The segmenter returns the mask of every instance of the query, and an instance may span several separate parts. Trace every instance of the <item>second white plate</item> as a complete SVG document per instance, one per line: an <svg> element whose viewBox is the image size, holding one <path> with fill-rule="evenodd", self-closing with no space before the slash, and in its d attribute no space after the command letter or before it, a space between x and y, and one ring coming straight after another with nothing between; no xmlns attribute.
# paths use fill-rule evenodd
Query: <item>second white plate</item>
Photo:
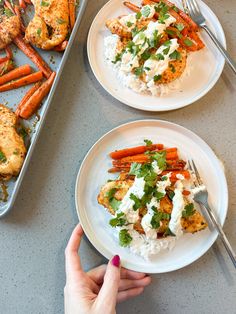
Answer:
<svg viewBox="0 0 236 314"><path fill-rule="evenodd" d="M88 37L87 48L89 61L94 74L105 90L115 98L127 105L139 109L149 111L165 111L177 109L188 105L203 97L215 84L221 75L224 65L224 59L213 44L208 35L201 31L202 37L206 45L204 49L189 55L191 59L192 68L190 74L181 81L181 85L179 90L173 91L169 94L161 97L157 97L136 93L130 89L123 86L116 76L116 74L110 66L106 62L104 54L104 38L110 34L105 25L105 21L110 18L131 13L123 4L123 1L117 0L111 0L104 5L95 18L91 26ZM205 3L199 0L200 7L207 21L207 24L217 37L224 47L226 46L225 36L223 30L219 21L215 15ZM134 0L133 3L140 5L141 0ZM176 5L181 7L179 0L175 0Z"/></svg>
<svg viewBox="0 0 236 314"><path fill-rule="evenodd" d="M111 151L127 147L142 145L145 138L161 143L168 147L178 147L181 156L185 161L189 158L193 158L197 165L203 180L207 187L209 194L209 201L223 225L226 216L228 203L228 194L227 185L223 169L218 159L209 146L200 138L192 132L178 125L169 122L156 120L142 120L128 123L120 126L110 131L94 144L83 161L77 178L75 196L76 194L76 206L79 219L88 238L95 248L108 259L118 253L121 257L123 267L137 271L151 273L161 273L175 270L183 267L193 262L203 255L211 246L217 238L217 231L212 232L208 229L194 234L185 234L178 240L175 248L171 251L166 251L159 254L150 261L146 261L130 252L128 248L119 247L118 232L109 226L109 221L112 217L103 207L98 204L97 199L101 186L106 183L108 179L113 179L116 177L106 172L111 166L111 160L108 155Z"/></svg>

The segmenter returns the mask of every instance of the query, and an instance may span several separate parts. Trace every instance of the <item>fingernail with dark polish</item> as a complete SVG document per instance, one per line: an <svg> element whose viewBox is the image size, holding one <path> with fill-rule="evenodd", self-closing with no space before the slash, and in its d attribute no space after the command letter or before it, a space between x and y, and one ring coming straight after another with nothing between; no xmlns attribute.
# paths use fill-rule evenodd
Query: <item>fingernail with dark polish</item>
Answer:
<svg viewBox="0 0 236 314"><path fill-rule="evenodd" d="M111 261L112 265L116 266L114 267L119 267L120 265L120 259L119 255L115 255L112 259Z"/></svg>

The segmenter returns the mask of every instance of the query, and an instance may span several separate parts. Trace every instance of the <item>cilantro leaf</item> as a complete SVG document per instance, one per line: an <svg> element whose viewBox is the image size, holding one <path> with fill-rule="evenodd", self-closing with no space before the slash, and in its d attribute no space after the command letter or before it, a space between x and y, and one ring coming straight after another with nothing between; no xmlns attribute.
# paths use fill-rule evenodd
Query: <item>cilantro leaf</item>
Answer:
<svg viewBox="0 0 236 314"><path fill-rule="evenodd" d="M139 67L134 69L134 74L137 76L141 76L142 75L144 70L143 71L143 66L141 66Z"/></svg>
<svg viewBox="0 0 236 314"><path fill-rule="evenodd" d="M117 188L114 188L110 189L108 192L107 191L105 196L110 200L113 198L117 190Z"/></svg>
<svg viewBox="0 0 236 314"><path fill-rule="evenodd" d="M153 143L151 140L145 139L144 140L144 141L146 145L147 146L151 146Z"/></svg>
<svg viewBox="0 0 236 314"><path fill-rule="evenodd" d="M176 50L169 55L170 59L176 60L180 60L181 59L181 55L179 51Z"/></svg>
<svg viewBox="0 0 236 314"><path fill-rule="evenodd" d="M141 12L137 12L136 15L136 19L138 20L142 17L142 13Z"/></svg>
<svg viewBox="0 0 236 314"><path fill-rule="evenodd" d="M161 226L160 225L161 220L170 220L170 214L158 211L155 211L154 215L152 217L151 221L151 225L153 229L157 229Z"/></svg>
<svg viewBox="0 0 236 314"><path fill-rule="evenodd" d="M155 153L150 155L152 160L156 160L157 162L158 167L162 170L165 170L166 168L166 152L164 151L162 152L155 152Z"/></svg>
<svg viewBox="0 0 236 314"><path fill-rule="evenodd" d="M187 39L184 40L184 44L189 47L193 45L193 42L187 38Z"/></svg>
<svg viewBox="0 0 236 314"><path fill-rule="evenodd" d="M3 163L7 161L5 154L1 151L0 152L0 162Z"/></svg>
<svg viewBox="0 0 236 314"><path fill-rule="evenodd" d="M126 221L123 216L124 216L124 213L122 212L118 214L117 215L117 216L109 221L109 224L113 227L121 226L125 225Z"/></svg>
<svg viewBox="0 0 236 314"><path fill-rule="evenodd" d="M181 32L185 27L182 23L177 23L179 24L175 24L175 27Z"/></svg>
<svg viewBox="0 0 236 314"><path fill-rule="evenodd" d="M147 6L143 6L141 10L142 17L143 16L147 18L150 14L151 12L151 10L150 6L146 5Z"/></svg>
<svg viewBox="0 0 236 314"><path fill-rule="evenodd" d="M110 203L110 205L112 208L113 209L116 211L118 210L121 203L121 201L119 201L115 198L112 198L109 203Z"/></svg>
<svg viewBox="0 0 236 314"><path fill-rule="evenodd" d="M167 196L171 199L169 200L173 200L173 199L175 195L174 191L170 190L168 190L167 192Z"/></svg>
<svg viewBox="0 0 236 314"><path fill-rule="evenodd" d="M193 203L190 203L186 205L183 212L182 211L182 216L183 218L187 218L193 215L196 211L195 211Z"/></svg>
<svg viewBox="0 0 236 314"><path fill-rule="evenodd" d="M141 204L142 206L140 199L132 193L131 192L130 199L134 201L135 203L133 207L133 208L136 212L137 209L141 208Z"/></svg>
<svg viewBox="0 0 236 314"><path fill-rule="evenodd" d="M6 7L5 9L4 7L4 13L8 18L14 15L10 9Z"/></svg>
<svg viewBox="0 0 236 314"><path fill-rule="evenodd" d="M175 73L176 71L176 70L173 64L169 64L170 70L171 68L172 73Z"/></svg>
<svg viewBox="0 0 236 314"><path fill-rule="evenodd" d="M155 82L156 82L162 78L162 76L160 75L155 75L153 79L154 81Z"/></svg>
<svg viewBox="0 0 236 314"><path fill-rule="evenodd" d="M150 51L148 50L150 49L147 49L142 53L141 58L141 59L145 61L149 59L151 55Z"/></svg>
<svg viewBox="0 0 236 314"><path fill-rule="evenodd" d="M41 0L40 5L40 6L44 7L48 7L50 4L48 2Z"/></svg>
<svg viewBox="0 0 236 314"><path fill-rule="evenodd" d="M167 29L166 28L165 32L170 35L173 36L175 36L176 32L175 34L175 31Z"/></svg>
<svg viewBox="0 0 236 314"><path fill-rule="evenodd" d="M132 163L131 166L129 173L131 175L135 175L136 177L139 173L141 169L142 165L143 164L137 163Z"/></svg>
<svg viewBox="0 0 236 314"><path fill-rule="evenodd" d="M42 31L41 27L40 29L39 27L37 30L37 35L40 36Z"/></svg>
<svg viewBox="0 0 236 314"><path fill-rule="evenodd" d="M155 56L157 56L157 60L164 60L164 56L160 53L159 53Z"/></svg>
<svg viewBox="0 0 236 314"><path fill-rule="evenodd" d="M126 23L127 27L131 28L130 27L134 24L133 23L129 21Z"/></svg>
<svg viewBox="0 0 236 314"><path fill-rule="evenodd" d="M132 239L132 238L127 229L122 229L119 233L119 242L120 246L126 247L131 243Z"/></svg>
<svg viewBox="0 0 236 314"><path fill-rule="evenodd" d="M171 45L171 41L169 40L166 41L162 44L167 47L169 47Z"/></svg>
<svg viewBox="0 0 236 314"><path fill-rule="evenodd" d="M170 47L168 47L163 50L164 55L167 55L169 53L170 49Z"/></svg>
<svg viewBox="0 0 236 314"><path fill-rule="evenodd" d="M156 197L158 202L160 200L166 195L164 193L157 191L155 193L154 191L154 195L153 193L154 197Z"/></svg>

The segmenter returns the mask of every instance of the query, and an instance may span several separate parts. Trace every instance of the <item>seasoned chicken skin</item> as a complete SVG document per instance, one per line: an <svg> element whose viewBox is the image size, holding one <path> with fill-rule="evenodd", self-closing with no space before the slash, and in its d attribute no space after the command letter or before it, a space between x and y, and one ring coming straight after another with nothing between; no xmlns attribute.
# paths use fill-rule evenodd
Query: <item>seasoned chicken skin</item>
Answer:
<svg viewBox="0 0 236 314"><path fill-rule="evenodd" d="M20 32L20 21L18 17L16 16L14 16L8 17L4 15L0 15L0 49L3 49L12 42L12 41Z"/></svg>
<svg viewBox="0 0 236 314"><path fill-rule="evenodd" d="M26 149L22 137L18 134L16 130L17 118L15 114L5 106L0 104L0 178L4 180L9 180L12 176L16 176L20 172L26 153Z"/></svg>
<svg viewBox="0 0 236 314"><path fill-rule="evenodd" d="M68 0L47 0L43 1L39 0L32 0L35 10L35 16L30 22L26 30L25 35L25 39L32 44L42 49L48 50L52 49L62 43L65 39L67 35L68 31L69 21L69 17Z"/></svg>

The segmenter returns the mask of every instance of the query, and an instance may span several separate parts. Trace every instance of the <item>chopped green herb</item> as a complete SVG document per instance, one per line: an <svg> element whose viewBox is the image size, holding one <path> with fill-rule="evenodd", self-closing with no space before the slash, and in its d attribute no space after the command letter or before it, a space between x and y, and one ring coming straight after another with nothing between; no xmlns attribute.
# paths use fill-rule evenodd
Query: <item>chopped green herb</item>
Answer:
<svg viewBox="0 0 236 314"><path fill-rule="evenodd" d="M170 190L169 191L168 189L167 194L171 201L172 199L173 201L173 199L175 195L174 191Z"/></svg>
<svg viewBox="0 0 236 314"><path fill-rule="evenodd" d="M112 227L117 227L117 226L119 227L125 225L126 221L123 217L124 217L124 213L122 212L120 213L118 213L116 217L110 220L109 223Z"/></svg>
<svg viewBox="0 0 236 314"><path fill-rule="evenodd" d="M25 139L28 135L28 134L27 130L23 127L19 130L18 134L19 132L19 134L23 139L24 141Z"/></svg>
<svg viewBox="0 0 236 314"><path fill-rule="evenodd" d="M145 142L146 146L150 146L154 143L152 141L148 139L144 139L144 144Z"/></svg>
<svg viewBox="0 0 236 314"><path fill-rule="evenodd" d="M176 60L180 60L181 58L181 53L178 51L176 50L169 55L170 59Z"/></svg>
<svg viewBox="0 0 236 314"><path fill-rule="evenodd" d="M182 23L177 23L179 24L175 24L175 27L181 32L185 27Z"/></svg>
<svg viewBox="0 0 236 314"><path fill-rule="evenodd" d="M153 79L155 83L156 82L158 81L163 77L161 75L155 75Z"/></svg>
<svg viewBox="0 0 236 314"><path fill-rule="evenodd" d="M16 148L13 152L14 155L19 155L19 150L17 149Z"/></svg>
<svg viewBox="0 0 236 314"><path fill-rule="evenodd" d="M169 220L171 215L170 214L154 210L156 211L153 212L155 212L153 216L152 217L151 221L151 225L153 229L157 229L161 226L160 225L161 220Z"/></svg>
<svg viewBox="0 0 236 314"><path fill-rule="evenodd" d="M187 39L184 40L185 45L189 47L193 45L193 42L187 38Z"/></svg>
<svg viewBox="0 0 236 314"><path fill-rule="evenodd" d="M171 45L171 41L169 40L168 40L164 42L163 45L169 47Z"/></svg>
<svg viewBox="0 0 236 314"><path fill-rule="evenodd" d="M195 212L194 206L193 203L190 203L186 205L183 212L182 213L182 217L185 218L192 216Z"/></svg>
<svg viewBox="0 0 236 314"><path fill-rule="evenodd" d="M176 32L172 30L166 29L165 32L170 35L173 36L177 35L176 34Z"/></svg>
<svg viewBox="0 0 236 314"><path fill-rule="evenodd" d="M166 168L166 153L165 151L163 152L155 152L155 153L150 155L152 160L156 160L157 162L158 167L162 170L165 170Z"/></svg>
<svg viewBox="0 0 236 314"><path fill-rule="evenodd" d="M126 23L127 27L130 27L134 24L132 23L129 21Z"/></svg>
<svg viewBox="0 0 236 314"><path fill-rule="evenodd" d="M130 199L134 201L135 203L133 207L133 208L135 211L140 208L141 208L141 202L139 198L132 193L131 192Z"/></svg>
<svg viewBox="0 0 236 314"><path fill-rule="evenodd" d="M122 55L123 57L124 52L123 52L116 54L114 62L113 60L112 63L116 64L117 62L122 60Z"/></svg>
<svg viewBox="0 0 236 314"><path fill-rule="evenodd" d="M142 17L143 16L147 18L150 14L151 12L151 10L150 6L146 5L147 6L143 6L141 10Z"/></svg>
<svg viewBox="0 0 236 314"><path fill-rule="evenodd" d="M170 47L168 47L163 50L164 55L167 55L169 53L170 49Z"/></svg>
<svg viewBox="0 0 236 314"><path fill-rule="evenodd" d="M119 201L115 198L112 198L109 203L110 203L110 205L112 208L113 209L116 211L118 210L121 203L121 201Z"/></svg>
<svg viewBox="0 0 236 314"><path fill-rule="evenodd" d="M136 19L138 20L142 17L142 13L141 12L137 12L136 15Z"/></svg>
<svg viewBox="0 0 236 314"><path fill-rule="evenodd" d="M141 54L141 59L145 61L149 59L151 55L151 54L148 49L147 50L146 49L142 55Z"/></svg>
<svg viewBox="0 0 236 314"><path fill-rule="evenodd" d="M127 229L124 229L120 231L119 234L119 244L124 247L126 247L131 243L132 239L132 238Z"/></svg>
<svg viewBox="0 0 236 314"><path fill-rule="evenodd" d="M166 176L162 176L161 179L161 181L167 181L168 179L168 177Z"/></svg>
<svg viewBox="0 0 236 314"><path fill-rule="evenodd" d="M153 196L157 198L157 201L159 201L166 195L164 193L157 191L155 191L153 195L155 195Z"/></svg>
<svg viewBox="0 0 236 314"><path fill-rule="evenodd" d="M5 163L7 160L5 155L1 150L0 153L0 161L1 163Z"/></svg>
<svg viewBox="0 0 236 314"><path fill-rule="evenodd" d="M138 178L143 177L146 183L145 186L145 194L148 189L149 191L149 187L155 187L157 179L157 175L154 171L152 166L151 163L145 164L133 163L132 162L131 167L129 174L137 176Z"/></svg>
<svg viewBox="0 0 236 314"><path fill-rule="evenodd" d="M175 5L171 7L173 8L172 9L176 12L177 12L178 14L179 10Z"/></svg>
<svg viewBox="0 0 236 314"><path fill-rule="evenodd" d="M139 76L143 74L143 66L139 66L141 67L135 68L134 73L136 76Z"/></svg>
<svg viewBox="0 0 236 314"><path fill-rule="evenodd" d="M170 229L169 227L168 227L165 232L164 235L165 236L176 236Z"/></svg>
<svg viewBox="0 0 236 314"><path fill-rule="evenodd" d="M164 56L160 53L158 53L157 55L156 53L157 60L164 60Z"/></svg>
<svg viewBox="0 0 236 314"><path fill-rule="evenodd" d="M5 9L4 7L4 12L5 14L8 18L14 15L11 10L6 7Z"/></svg>
<svg viewBox="0 0 236 314"><path fill-rule="evenodd" d="M37 35L40 36L42 31L41 27L40 29L39 27L37 30Z"/></svg>
<svg viewBox="0 0 236 314"><path fill-rule="evenodd" d="M169 64L170 70L171 68L172 73L175 73L176 71L176 70L173 64Z"/></svg>
<svg viewBox="0 0 236 314"><path fill-rule="evenodd" d="M45 1L41 0L40 6L47 7L51 4Z"/></svg>
<svg viewBox="0 0 236 314"><path fill-rule="evenodd" d="M117 190L117 188L113 188L111 189L107 192L105 196L110 200L113 198Z"/></svg>
<svg viewBox="0 0 236 314"><path fill-rule="evenodd" d="M149 71L152 69L149 67L144 67L144 70Z"/></svg>

